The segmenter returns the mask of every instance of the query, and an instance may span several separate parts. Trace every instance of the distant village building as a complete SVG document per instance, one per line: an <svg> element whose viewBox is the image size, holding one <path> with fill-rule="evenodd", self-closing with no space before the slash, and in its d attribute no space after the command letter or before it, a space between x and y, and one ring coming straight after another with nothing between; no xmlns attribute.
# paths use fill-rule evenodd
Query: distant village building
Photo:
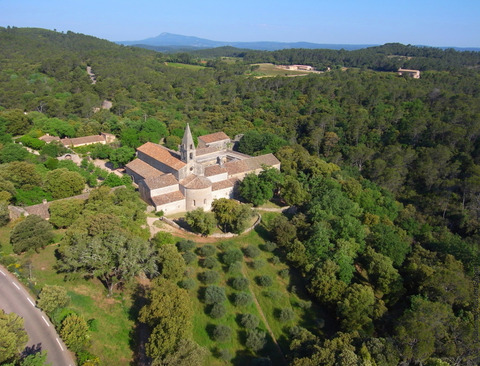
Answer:
<svg viewBox="0 0 480 366"><path fill-rule="evenodd" d="M405 74L415 79L420 79L420 72L419 70L405 69L400 68L399 70L398 68L398 75L400 75L400 76Z"/></svg>
<svg viewBox="0 0 480 366"><path fill-rule="evenodd" d="M198 137L198 147L195 147L189 125L187 124L178 153L165 147L151 142L146 143L137 149L137 158L126 165L126 173L130 175L138 185L140 194L143 200L155 207L156 211L162 211L167 214L189 211L199 208L209 211L213 200L221 198L232 198L235 184L240 181L249 173L260 173L265 165L280 169L280 161L272 154L253 157L232 150L232 141L225 133L219 132Z"/></svg>
<svg viewBox="0 0 480 366"><path fill-rule="evenodd" d="M313 71L314 69L315 68L309 65L282 65L278 67L286 70L303 71Z"/></svg>
<svg viewBox="0 0 480 366"><path fill-rule="evenodd" d="M115 135L108 133L102 133L99 135L87 136L75 138L65 138L61 139L57 136L51 136L48 134L40 137L39 139L47 143L51 143L53 141L58 141L62 143L65 147L70 148L99 143L104 144L110 143L116 140Z"/></svg>

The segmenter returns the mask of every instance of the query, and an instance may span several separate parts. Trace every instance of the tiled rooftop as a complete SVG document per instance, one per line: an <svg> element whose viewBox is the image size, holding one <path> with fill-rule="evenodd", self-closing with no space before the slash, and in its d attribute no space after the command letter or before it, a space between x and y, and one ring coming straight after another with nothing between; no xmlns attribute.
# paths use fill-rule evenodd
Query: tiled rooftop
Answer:
<svg viewBox="0 0 480 366"><path fill-rule="evenodd" d="M176 191L166 194L165 194L158 196L152 197L152 200L155 205L156 206L163 205L169 203L183 200L185 198L181 192L180 191Z"/></svg>
<svg viewBox="0 0 480 366"><path fill-rule="evenodd" d="M218 165L210 165L212 166L205 167L204 173L206 177L208 177L220 174L227 172L227 171L225 168Z"/></svg>
<svg viewBox="0 0 480 366"><path fill-rule="evenodd" d="M126 169L127 168L131 170L138 175L145 179L146 178L157 176L164 174L164 172L161 172L145 162L139 159L135 159L126 165Z"/></svg>
<svg viewBox="0 0 480 366"><path fill-rule="evenodd" d="M227 188L230 188L234 186L234 182L231 180L229 179L221 181L217 182L216 182L212 184L212 191L215 191Z"/></svg>
<svg viewBox="0 0 480 366"><path fill-rule="evenodd" d="M207 188L212 186L212 184L210 180L204 177L198 176L192 174L186 178L181 181L180 184L186 188L191 189L202 189Z"/></svg>
<svg viewBox="0 0 480 366"><path fill-rule="evenodd" d="M223 132L217 132L215 133L214 133L198 137L198 139L203 141L206 144L224 140L231 139Z"/></svg>
<svg viewBox="0 0 480 366"><path fill-rule="evenodd" d="M167 187L178 184L178 182L176 178L171 174L163 174L163 175L146 178L144 181L146 186L151 190L153 189L157 189Z"/></svg>
<svg viewBox="0 0 480 366"><path fill-rule="evenodd" d="M148 142L137 148L137 150L151 157L176 170L180 169L186 165L183 161L181 161L178 155L172 151L160 145Z"/></svg>

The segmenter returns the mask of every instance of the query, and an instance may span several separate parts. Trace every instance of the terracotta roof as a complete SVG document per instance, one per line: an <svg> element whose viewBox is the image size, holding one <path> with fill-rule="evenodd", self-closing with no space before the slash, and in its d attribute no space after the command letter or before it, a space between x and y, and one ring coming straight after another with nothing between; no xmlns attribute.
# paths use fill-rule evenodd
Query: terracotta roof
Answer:
<svg viewBox="0 0 480 366"><path fill-rule="evenodd" d="M202 189L207 188L212 186L212 184L210 180L204 177L193 175L191 175L181 181L180 184L183 186L188 189Z"/></svg>
<svg viewBox="0 0 480 366"><path fill-rule="evenodd" d="M53 141L60 141L60 138L57 136L52 136L47 134L40 137L39 136L39 140L41 140L47 143L49 143Z"/></svg>
<svg viewBox="0 0 480 366"><path fill-rule="evenodd" d="M105 140L104 136L98 135L92 135L94 136L89 136L74 138L64 138L60 140L64 146L68 147L71 146L75 147L75 146L87 144L91 144L105 142Z"/></svg>
<svg viewBox="0 0 480 366"><path fill-rule="evenodd" d="M145 179L146 178L162 175L165 173L155 168L143 161L139 159L135 159L126 165L126 167L138 175Z"/></svg>
<svg viewBox="0 0 480 366"><path fill-rule="evenodd" d="M178 184L178 182L176 178L171 174L164 174L160 176L149 177L144 180L145 184L150 190L155 189L162 188Z"/></svg>
<svg viewBox="0 0 480 366"><path fill-rule="evenodd" d="M221 181L217 182L216 182L212 184L212 191L216 191L219 190L233 187L235 183L231 180L229 179Z"/></svg>
<svg viewBox="0 0 480 366"><path fill-rule="evenodd" d="M214 153L218 153L219 151L219 149L213 146L213 147L200 148L196 149L196 157Z"/></svg>
<svg viewBox="0 0 480 366"><path fill-rule="evenodd" d="M267 154L259 156L258 156L243 160L247 165L249 168L249 170L254 170L258 169L262 167L262 165L270 166L274 166L280 164L280 162L274 155L270 153L271 154Z"/></svg>
<svg viewBox="0 0 480 366"><path fill-rule="evenodd" d="M177 154L170 150L160 145L150 142L148 142L143 145L137 148L137 150L170 167L176 170L180 169L186 165L183 161L181 161Z"/></svg>
<svg viewBox="0 0 480 366"><path fill-rule="evenodd" d="M227 171L229 175L232 175L242 173L248 171L249 169L248 165L244 162L249 159L244 159L246 160L236 160L228 162L224 164L224 167Z"/></svg>
<svg viewBox="0 0 480 366"><path fill-rule="evenodd" d="M152 197L152 201L156 206L163 205L169 203L183 200L185 198L181 192L180 191L177 191L166 194L163 194L158 196Z"/></svg>
<svg viewBox="0 0 480 366"><path fill-rule="evenodd" d="M202 140L205 143L211 143L224 140L231 139L223 132L218 132L214 133L198 137L198 139Z"/></svg>
<svg viewBox="0 0 480 366"><path fill-rule="evenodd" d="M206 177L208 177L220 174L227 172L227 171L225 168L218 165L210 165L212 166L205 167L204 173Z"/></svg>

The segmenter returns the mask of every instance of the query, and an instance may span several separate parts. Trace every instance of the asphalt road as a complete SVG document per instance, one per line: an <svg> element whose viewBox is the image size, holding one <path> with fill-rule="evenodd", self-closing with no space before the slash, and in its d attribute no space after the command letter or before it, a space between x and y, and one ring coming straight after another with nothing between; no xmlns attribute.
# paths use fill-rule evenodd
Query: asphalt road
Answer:
<svg viewBox="0 0 480 366"><path fill-rule="evenodd" d="M75 362L71 354L67 349L65 345L56 332L55 328L50 322L46 314L35 306L35 301L28 293L20 282L2 266L0 266L0 307L8 313L14 312L23 318L25 329L29 337L27 347L32 350L42 350L47 351L47 361L53 366L74 366Z"/></svg>

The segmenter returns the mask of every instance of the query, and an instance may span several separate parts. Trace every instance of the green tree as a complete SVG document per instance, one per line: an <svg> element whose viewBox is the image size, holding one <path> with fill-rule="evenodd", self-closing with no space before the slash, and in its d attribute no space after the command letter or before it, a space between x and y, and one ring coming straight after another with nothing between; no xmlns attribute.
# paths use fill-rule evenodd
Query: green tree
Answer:
<svg viewBox="0 0 480 366"><path fill-rule="evenodd" d="M370 329L372 325L372 320L374 313L375 297L371 287L358 284L352 284L345 292L344 299L338 302L337 312L340 318L343 329L348 330L353 330Z"/></svg>
<svg viewBox="0 0 480 366"><path fill-rule="evenodd" d="M148 242L140 238L131 236L114 227L108 227L107 235L100 234L91 236L84 232L73 231L63 239L64 245L60 251L60 258L58 265L59 271L77 273L85 275L98 277L108 289L110 296L117 285L131 280L141 272L155 274L155 264L154 251Z"/></svg>
<svg viewBox="0 0 480 366"><path fill-rule="evenodd" d="M115 169L126 164L132 160L134 160L133 159L135 155L135 151L132 147L124 146L119 148L112 151L109 157L110 161L113 165Z"/></svg>
<svg viewBox="0 0 480 366"><path fill-rule="evenodd" d="M247 201L251 203L255 206L259 206L269 200L273 198L273 185L260 179L255 173L251 173L246 175L242 181L239 186L239 191L242 197Z"/></svg>
<svg viewBox="0 0 480 366"><path fill-rule="evenodd" d="M39 297L36 305L50 315L54 313L58 309L67 306L70 301L70 298L67 294L67 290L63 287L52 285L45 285L40 292Z"/></svg>
<svg viewBox="0 0 480 366"><path fill-rule="evenodd" d="M27 190L41 185L42 179L36 168L34 164L26 162L12 162L8 164L1 165L0 174L4 179L13 183L15 189L19 188Z"/></svg>
<svg viewBox="0 0 480 366"><path fill-rule="evenodd" d="M9 211L7 202L4 202L0 201L0 227L4 226L8 224L10 220Z"/></svg>
<svg viewBox="0 0 480 366"><path fill-rule="evenodd" d="M8 163L16 161L22 161L26 159L29 154L27 150L21 146L17 144L10 143L5 145L0 149L0 163Z"/></svg>
<svg viewBox="0 0 480 366"><path fill-rule="evenodd" d="M49 221L57 228L66 228L73 224L79 217L84 206L84 200L78 199L68 199L66 200L60 200L51 202L49 207L50 219Z"/></svg>
<svg viewBox="0 0 480 366"><path fill-rule="evenodd" d="M24 328L24 320L15 313L5 313L3 309L0 309L0 363L12 360L17 355L21 352L27 343L28 340L28 336Z"/></svg>
<svg viewBox="0 0 480 366"><path fill-rule="evenodd" d="M168 244L162 246L157 249L157 253L156 258L158 265L158 271L161 276L167 279L171 280L176 281L180 280L183 275L185 271L185 262L183 258L177 249L175 245Z"/></svg>
<svg viewBox="0 0 480 366"><path fill-rule="evenodd" d="M246 347L256 352L264 348L264 347L266 343L266 334L264 331L256 329L251 329L247 330L247 335L245 343Z"/></svg>
<svg viewBox="0 0 480 366"><path fill-rule="evenodd" d="M43 248L48 244L53 241L54 236L51 224L50 224L39 216L35 215L29 215L15 226L11 232L10 241L13 247L14 252L18 254L26 251L30 249L39 250L37 249Z"/></svg>
<svg viewBox="0 0 480 366"><path fill-rule="evenodd" d="M22 359L19 366L43 366L47 365L47 352L45 351L42 351L31 354Z"/></svg>
<svg viewBox="0 0 480 366"><path fill-rule="evenodd" d="M203 348L193 341L189 339L180 339L175 349L172 353L166 355L163 359L159 360L154 360L151 366L182 366L186 365L193 366L200 366L204 365L205 358L208 354L207 349Z"/></svg>
<svg viewBox="0 0 480 366"><path fill-rule="evenodd" d="M207 235L211 234L214 229L216 225L216 222L214 214L209 212L205 212L201 207L197 209L186 213L185 217L186 221L193 231L199 233L203 235Z"/></svg>
<svg viewBox="0 0 480 366"><path fill-rule="evenodd" d="M153 281L151 289L147 294L147 304L141 309L139 318L141 322L146 323L152 330L146 349L148 355L155 360L159 361L165 358L168 354L173 354L178 347L180 340L187 339L191 336L192 325L191 320L193 312L187 291L179 288L173 283L168 280L162 278L158 278Z"/></svg>
<svg viewBox="0 0 480 366"><path fill-rule="evenodd" d="M60 330L60 335L67 346L71 351L77 352L86 347L88 343L89 339L88 331L88 327L87 323L84 318L80 316L75 314L71 314L65 318L62 322Z"/></svg>
<svg viewBox="0 0 480 366"><path fill-rule="evenodd" d="M57 199L69 197L77 195L81 193L85 187L85 180L78 172L70 171L65 168L61 168L50 171L45 175L44 183L44 187L46 191L51 193L53 198Z"/></svg>
<svg viewBox="0 0 480 366"><path fill-rule="evenodd" d="M249 206L240 204L232 200L222 198L215 200L212 204L212 210L218 223L223 229L224 232L230 231L238 234L242 232L247 228L249 221L252 216L252 212Z"/></svg>

